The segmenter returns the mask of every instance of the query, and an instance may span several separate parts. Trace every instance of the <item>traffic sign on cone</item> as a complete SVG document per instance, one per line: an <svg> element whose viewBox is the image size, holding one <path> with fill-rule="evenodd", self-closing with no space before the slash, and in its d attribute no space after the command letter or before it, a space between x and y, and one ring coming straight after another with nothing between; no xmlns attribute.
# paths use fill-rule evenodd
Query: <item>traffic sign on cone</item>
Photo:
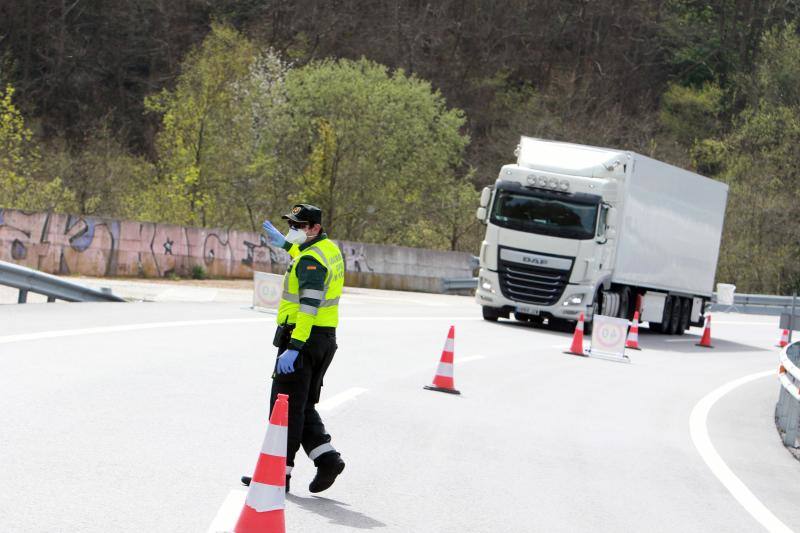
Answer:
<svg viewBox="0 0 800 533"><path fill-rule="evenodd" d="M638 343L638 325L639 313L637 310L634 314L633 321L626 342L626 348L637 350L641 350Z"/></svg>
<svg viewBox="0 0 800 533"><path fill-rule="evenodd" d="M432 385L428 385L424 386L425 389L454 394L460 394L460 392L454 388L454 364L454 326L450 326L448 335Z"/></svg>
<svg viewBox="0 0 800 533"><path fill-rule="evenodd" d="M278 394L272 412L260 455L247 494L245 504L234 529L235 533L285 533L285 522L284 518L285 498L286 460L288 430L288 395Z"/></svg>
<svg viewBox="0 0 800 533"><path fill-rule="evenodd" d="M782 348L788 345L789 343L789 330L787 329L783 329L779 343L775 346Z"/></svg>
<svg viewBox="0 0 800 533"><path fill-rule="evenodd" d="M568 351L563 353L567 354L586 356L583 346L584 336L584 313L581 313L574 332L572 343Z"/></svg>
<svg viewBox="0 0 800 533"><path fill-rule="evenodd" d="M714 348L711 343L711 315L707 315L705 321L704 331L700 343L695 344L698 346L708 348Z"/></svg>

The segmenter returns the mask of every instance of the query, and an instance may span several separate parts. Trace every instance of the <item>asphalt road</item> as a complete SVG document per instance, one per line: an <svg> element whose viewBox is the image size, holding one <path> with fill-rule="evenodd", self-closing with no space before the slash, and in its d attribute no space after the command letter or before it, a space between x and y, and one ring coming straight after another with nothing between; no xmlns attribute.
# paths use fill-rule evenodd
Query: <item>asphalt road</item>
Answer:
<svg viewBox="0 0 800 533"><path fill-rule="evenodd" d="M777 330L774 318L719 314L714 316L714 350L694 347L700 332L673 338L641 332L642 352L630 352L631 365L563 354L571 335L504 322L485 323L471 298L351 289L343 300L338 352L323 389L324 419L348 466L333 488L315 497L307 492L314 466L300 453L286 507L287 532L383 531L388 532L677 531L764 531L764 508L778 523L800 531L800 465L781 445L771 419L779 384L773 373L752 379L720 396L705 416L694 408L713 391L731 381L777 368ZM0 532L206 532L234 519L243 494L237 478L253 469L266 425L267 378L273 363L271 315L251 311L244 303L132 303L0 306ZM461 397L427 391L450 324L456 326L455 381ZM742 505L728 489L732 479L715 475L707 459L712 451L763 508ZM701 449L704 431L714 449Z"/></svg>

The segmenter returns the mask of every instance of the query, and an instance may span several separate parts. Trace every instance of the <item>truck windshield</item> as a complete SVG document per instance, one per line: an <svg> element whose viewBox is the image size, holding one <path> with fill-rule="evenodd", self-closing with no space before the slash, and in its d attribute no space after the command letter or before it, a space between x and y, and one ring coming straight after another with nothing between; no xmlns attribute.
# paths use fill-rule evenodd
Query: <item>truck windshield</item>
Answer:
<svg viewBox="0 0 800 533"><path fill-rule="evenodd" d="M499 226L511 229L574 239L590 239L594 237L598 205L575 202L568 199L541 197L532 196L505 191L498 191L493 207L491 221Z"/></svg>

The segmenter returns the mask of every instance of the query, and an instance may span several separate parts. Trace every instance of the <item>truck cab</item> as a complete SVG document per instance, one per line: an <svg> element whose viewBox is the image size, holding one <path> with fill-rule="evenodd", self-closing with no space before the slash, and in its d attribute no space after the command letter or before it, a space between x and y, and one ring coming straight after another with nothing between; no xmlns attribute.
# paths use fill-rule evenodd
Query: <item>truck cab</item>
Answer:
<svg viewBox="0 0 800 533"><path fill-rule="evenodd" d="M613 259L613 246L607 246L616 237L613 228L618 179L624 179L628 154L598 149L581 150L577 158L574 150L564 151L549 149L550 160L543 160L539 154L533 162L527 150L537 147L533 139L523 138L518 150L518 162L502 167L493 189L484 189L477 215L488 227L480 251L480 272L476 299L483 308L484 317L490 320L515 314L518 319L538 322L548 318L553 324L577 320L582 311L589 322L597 308L598 287L610 276Z"/></svg>

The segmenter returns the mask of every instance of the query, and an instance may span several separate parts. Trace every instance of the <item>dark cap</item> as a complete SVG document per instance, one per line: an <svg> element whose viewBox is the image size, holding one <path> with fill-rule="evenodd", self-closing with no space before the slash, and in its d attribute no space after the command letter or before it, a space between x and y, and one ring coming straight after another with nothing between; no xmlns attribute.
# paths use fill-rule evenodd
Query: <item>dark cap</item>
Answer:
<svg viewBox="0 0 800 533"><path fill-rule="evenodd" d="M289 213L282 216L282 219L289 220L299 223L308 223L309 225L320 224L322 223L322 212L318 207L308 204L295 204Z"/></svg>

